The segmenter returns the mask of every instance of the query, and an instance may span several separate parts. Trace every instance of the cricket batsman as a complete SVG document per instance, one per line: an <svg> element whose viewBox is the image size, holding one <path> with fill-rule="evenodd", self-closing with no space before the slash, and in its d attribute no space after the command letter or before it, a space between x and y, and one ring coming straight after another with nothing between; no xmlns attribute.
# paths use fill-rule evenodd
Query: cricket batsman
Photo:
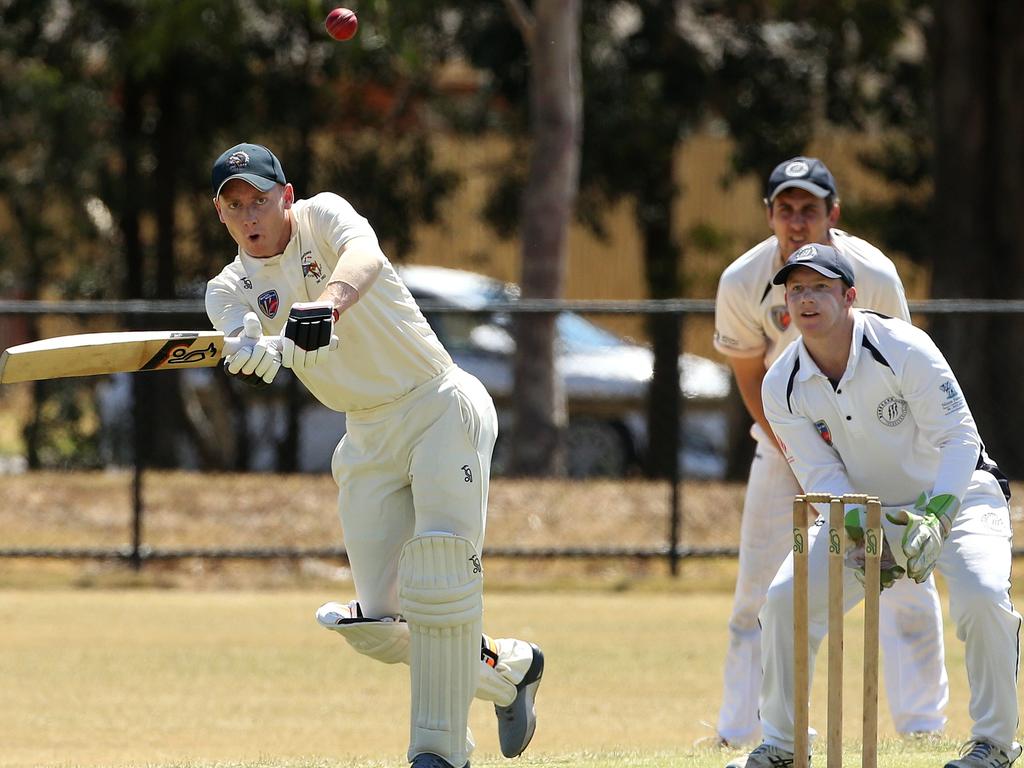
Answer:
<svg viewBox="0 0 1024 768"><path fill-rule="evenodd" d="M339 488L338 509L355 588L355 600L322 605L315 616L321 625L340 634L355 651L379 662L409 664L411 684L411 718L407 758L414 768L464 768L474 745L468 726L469 705L475 696L494 702L502 754L514 758L526 749L536 730L535 698L545 665L538 646L518 639L494 639L482 634L483 545L491 458L498 427L492 400L478 380L456 367L380 247L371 225L343 198L328 192L298 201L277 157L265 146L243 143L226 150L212 166L214 208L238 248L236 258L208 283L205 306L214 327L228 335L244 334L253 342L225 360L227 373L257 385L269 384L282 366L287 367L325 407L346 413L347 430L333 454L332 471Z"/></svg>

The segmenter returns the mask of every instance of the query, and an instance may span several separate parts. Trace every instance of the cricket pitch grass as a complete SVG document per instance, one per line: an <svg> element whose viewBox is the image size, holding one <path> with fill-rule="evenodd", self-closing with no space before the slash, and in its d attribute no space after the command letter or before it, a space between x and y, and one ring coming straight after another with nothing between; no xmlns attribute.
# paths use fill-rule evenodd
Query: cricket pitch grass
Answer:
<svg viewBox="0 0 1024 768"><path fill-rule="evenodd" d="M297 591L175 591L148 589L122 590L0 590L0 675L4 690L0 702L0 766L213 766L315 768L341 766L402 768L408 725L408 680L405 666L386 666L358 656L338 636L315 625L312 613L322 601L342 596L323 589ZM499 591L486 599L485 625L490 633L531 638L544 648L548 667L538 697L539 728L531 747L515 766L720 767L734 754L694 744L713 732L701 722L715 720L730 598L728 594L550 591L531 593ZM947 662L951 675L950 742L907 742L895 737L882 702L880 766L933 766L950 757L968 730L961 646L947 626ZM491 706L478 700L472 708L471 725L478 743L473 766L502 766ZM848 649L847 733L858 733L860 649L852 626ZM810 722L823 733L824 673L818 669ZM848 765L859 765L858 743L850 742Z"/></svg>
<svg viewBox="0 0 1024 768"><path fill-rule="evenodd" d="M148 563L138 575L119 562L0 560L0 768L47 766L187 768L404 768L409 716L407 667L382 665L355 654L339 636L316 625L313 612L323 601L351 599L352 585L342 564L316 561L295 563L192 560ZM544 649L547 665L538 697L538 732L526 754L511 764L500 756L492 705L475 701L470 718L477 745L472 766L592 766L596 768L720 768L739 751L720 751L699 741L714 734L736 565L733 559L685 562L677 579L657 560L535 561L485 558L485 632L533 640ZM341 545L329 478L195 476L152 474L146 482L146 540L155 546ZM488 545L657 544L666 532L666 486L642 482L528 483L495 480L488 526ZM4 477L0 521L5 547L117 546L125 540L129 493L124 475L41 473ZM949 760L970 732L962 645L946 621L946 663L952 685L946 741L906 741L894 735L882 685L879 763L883 768L933 768ZM743 485L685 485L684 534L687 544L735 545ZM861 614L857 608L846 627L845 733L860 734ZM811 726L825 733L825 653L819 653L812 694ZM845 765L860 765L859 742L849 739ZM824 766L823 739L815 747L814 765Z"/></svg>

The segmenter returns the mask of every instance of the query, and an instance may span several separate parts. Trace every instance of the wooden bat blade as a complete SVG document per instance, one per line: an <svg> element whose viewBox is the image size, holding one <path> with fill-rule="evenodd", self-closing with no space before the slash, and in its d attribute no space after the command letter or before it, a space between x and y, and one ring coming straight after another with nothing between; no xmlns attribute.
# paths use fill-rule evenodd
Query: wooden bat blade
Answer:
<svg viewBox="0 0 1024 768"><path fill-rule="evenodd" d="M130 331L71 335L41 340L11 347L0 355L0 384L58 378L153 370L168 370L214 366L226 355L224 334L214 331Z"/></svg>

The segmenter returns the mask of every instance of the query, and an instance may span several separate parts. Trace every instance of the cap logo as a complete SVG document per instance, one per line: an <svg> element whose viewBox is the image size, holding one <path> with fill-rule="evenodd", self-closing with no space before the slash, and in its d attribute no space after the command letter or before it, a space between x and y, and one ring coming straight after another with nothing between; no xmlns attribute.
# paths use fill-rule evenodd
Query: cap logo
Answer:
<svg viewBox="0 0 1024 768"><path fill-rule="evenodd" d="M226 164L229 168L236 169L245 167L249 165L250 161L249 155L243 151L238 151L229 156L226 161Z"/></svg>
<svg viewBox="0 0 1024 768"><path fill-rule="evenodd" d="M784 170L784 173L789 177L802 177L808 175L810 170L808 165L806 162L798 160L788 164Z"/></svg>
<svg viewBox="0 0 1024 768"><path fill-rule="evenodd" d="M813 260L816 254L815 248L811 245L806 245L798 249L792 256L793 261L806 261Z"/></svg>

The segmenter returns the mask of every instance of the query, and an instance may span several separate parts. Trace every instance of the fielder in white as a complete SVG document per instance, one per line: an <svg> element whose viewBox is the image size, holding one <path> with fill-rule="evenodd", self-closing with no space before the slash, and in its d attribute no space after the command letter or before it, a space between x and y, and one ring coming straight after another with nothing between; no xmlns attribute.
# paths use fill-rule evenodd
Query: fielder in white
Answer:
<svg viewBox="0 0 1024 768"><path fill-rule="evenodd" d="M260 386L270 383L282 365L289 368L323 405L346 414L347 432L335 450L331 467L339 488L338 507L357 597L349 603L327 603L316 612L319 624L340 634L356 651L383 663L408 663L411 677L411 732L407 758L415 768L464 768L474 745L466 721L473 696L494 702L502 753L511 758L524 752L536 726L534 702L545 662L538 646L516 639L494 639L482 634L482 566L480 554L484 535L491 456L498 426L492 401L480 382L454 365L378 244L373 228L343 198L327 192L299 201L272 151L260 145L240 144L225 151L213 166L214 207L238 247L237 258L207 285L206 308L215 328L232 336L243 332L254 342L225 361L227 372Z"/></svg>
<svg viewBox="0 0 1024 768"><path fill-rule="evenodd" d="M716 737L721 746L757 742L762 734L756 706L761 685L761 631L757 620L769 585L792 547L792 501L801 488L784 460L764 415L760 388L768 367L798 335L785 302L784 287L772 284L773 277L793 252L807 243L829 244L850 260L857 282L856 305L910 321L903 286L893 263L871 244L835 228L840 214L834 177L817 158L795 157L778 165L769 178L765 199L768 223L774 234L734 261L721 276L716 299L715 347L729 359L742 398L752 418L756 452L750 468L741 522L739 564ZM885 658L884 673L888 701L896 730L903 734L936 732L944 728L949 686L944 664L941 608L932 578L916 589L901 581L882 598L881 645Z"/></svg>
<svg viewBox="0 0 1024 768"><path fill-rule="evenodd" d="M815 244L797 250L774 278L774 284L785 284L787 307L802 336L782 353L767 373L761 390L766 416L799 483L810 492L878 494L884 507L884 535L895 559L889 574L897 578L903 573L920 585L936 568L948 583L950 612L965 650L973 726L967 747L945 768L1003 768L1022 754L1015 737L1018 721L1017 691L1019 616L1010 600L1011 533L1006 479L987 455L960 387L942 354L926 333L903 321L853 308L857 294L851 264L833 247ZM760 701L765 741L746 758L745 768L792 765L794 736L792 555L774 579L761 614L764 675ZM812 541L809 556L810 665L827 630L827 536ZM863 598L863 558L848 558L845 582L847 610ZM848 529L860 527L859 512L846 520Z"/></svg>

